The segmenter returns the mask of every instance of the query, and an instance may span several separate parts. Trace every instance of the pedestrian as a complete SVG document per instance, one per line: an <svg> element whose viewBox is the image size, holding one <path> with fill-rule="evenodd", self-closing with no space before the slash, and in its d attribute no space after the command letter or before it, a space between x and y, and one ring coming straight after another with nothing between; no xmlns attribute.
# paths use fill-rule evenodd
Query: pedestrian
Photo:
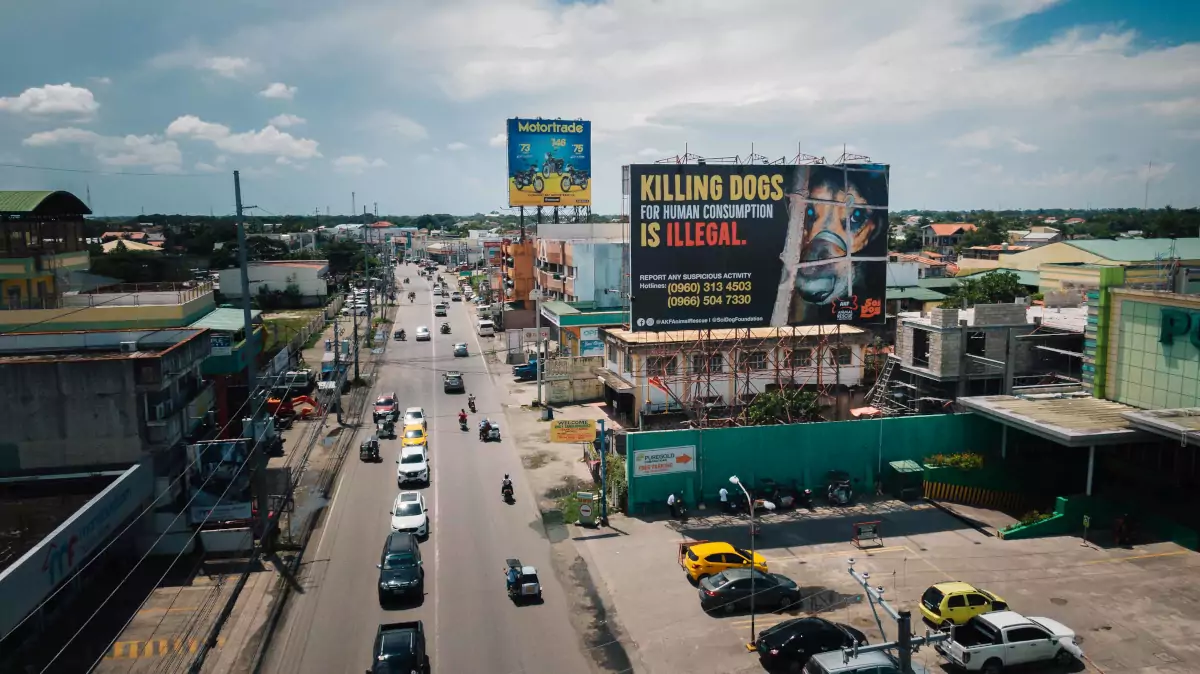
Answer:
<svg viewBox="0 0 1200 674"><path fill-rule="evenodd" d="M667 499L667 504L671 514L672 518L678 518L678 512L676 495L672 492Z"/></svg>
<svg viewBox="0 0 1200 674"><path fill-rule="evenodd" d="M724 487L719 488L719 495L720 507L722 511L727 513L731 512L728 490Z"/></svg>

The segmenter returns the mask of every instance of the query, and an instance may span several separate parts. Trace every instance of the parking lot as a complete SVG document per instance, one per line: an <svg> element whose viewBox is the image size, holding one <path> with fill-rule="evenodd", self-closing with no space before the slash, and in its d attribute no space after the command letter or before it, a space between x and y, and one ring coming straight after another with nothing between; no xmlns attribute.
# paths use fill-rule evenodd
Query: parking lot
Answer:
<svg viewBox="0 0 1200 674"><path fill-rule="evenodd" d="M1068 537L1015 541L1001 541L928 504L910 505L893 500L843 509L826 508L768 515L756 544L773 572L787 575L800 586L804 602L798 611L754 615L754 631L799 615L814 614L861 629L873 644L883 640L862 589L848 573L848 560L854 558L856 570L869 573L872 586L881 586L896 609L913 611L915 633L924 633L917 601L929 585L947 580L963 580L1005 598L1015 612L1056 619L1076 631L1087 661L1066 671L1178 674L1200 671L1200 555L1166 542L1112 549ZM609 531L575 527L571 532L610 606L610 628L627 646L637 672L762 672L756 657L744 648L752 636L750 614L710 616L700 609L696 590L677 563L678 543L687 540L726 541L742 548L750 545L746 518L701 511L684 524L665 519L612 518ZM858 549L850 541L854 522L878 521L883 538ZM913 658L938 670L938 654L926 647ZM888 641L896 637L895 623L882 614ZM1048 665L1034 671L1056 674L1062 670Z"/></svg>

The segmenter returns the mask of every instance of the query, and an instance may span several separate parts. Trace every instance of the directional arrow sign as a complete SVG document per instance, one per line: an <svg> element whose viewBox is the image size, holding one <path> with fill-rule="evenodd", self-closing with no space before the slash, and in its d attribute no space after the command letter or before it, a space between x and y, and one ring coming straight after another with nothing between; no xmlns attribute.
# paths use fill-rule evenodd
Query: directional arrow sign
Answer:
<svg viewBox="0 0 1200 674"><path fill-rule="evenodd" d="M696 471L695 452L695 446L681 446L633 451L634 471L634 477L643 477L666 474Z"/></svg>

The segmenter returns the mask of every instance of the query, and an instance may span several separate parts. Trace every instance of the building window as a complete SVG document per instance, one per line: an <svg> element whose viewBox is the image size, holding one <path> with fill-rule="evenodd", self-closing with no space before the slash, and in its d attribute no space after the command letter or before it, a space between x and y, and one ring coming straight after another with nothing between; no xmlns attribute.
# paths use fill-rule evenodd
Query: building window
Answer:
<svg viewBox="0 0 1200 674"><path fill-rule="evenodd" d="M711 353L709 354L699 353L690 355L691 367L691 371L696 374L713 373L721 373L723 370L723 359L720 353Z"/></svg>
<svg viewBox="0 0 1200 674"><path fill-rule="evenodd" d="M832 349L830 355L830 365L849 366L852 362L852 352L850 348L845 346Z"/></svg>
<svg viewBox="0 0 1200 674"><path fill-rule="evenodd" d="M627 350L623 350L623 372L633 372L632 358L631 353Z"/></svg>
<svg viewBox="0 0 1200 674"><path fill-rule="evenodd" d="M744 352L740 354L739 362L742 369L755 370L765 370L767 367L767 355L765 351L755 351L751 352Z"/></svg>
<svg viewBox="0 0 1200 674"><path fill-rule="evenodd" d="M671 375L676 374L676 358L673 356L651 356L646 359L647 376L654 377L658 376Z"/></svg>
<svg viewBox="0 0 1200 674"><path fill-rule="evenodd" d="M982 357L986 355L986 333L982 331L976 331L967 333L967 341L966 350L967 354Z"/></svg>
<svg viewBox="0 0 1200 674"><path fill-rule="evenodd" d="M607 361L615 365L617 361L617 350L614 344L606 344Z"/></svg>
<svg viewBox="0 0 1200 674"><path fill-rule="evenodd" d="M791 350L790 357L790 363L791 367L812 367L812 348L799 348Z"/></svg>

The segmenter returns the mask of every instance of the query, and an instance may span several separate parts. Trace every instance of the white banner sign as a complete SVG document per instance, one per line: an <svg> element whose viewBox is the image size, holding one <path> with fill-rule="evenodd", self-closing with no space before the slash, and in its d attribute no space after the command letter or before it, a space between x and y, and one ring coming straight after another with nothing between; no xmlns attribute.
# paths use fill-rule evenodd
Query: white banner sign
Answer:
<svg viewBox="0 0 1200 674"><path fill-rule="evenodd" d="M681 446L646 450L641 450L633 452L634 468L634 477L641 477L674 473L695 472L696 468L696 461L695 446Z"/></svg>

